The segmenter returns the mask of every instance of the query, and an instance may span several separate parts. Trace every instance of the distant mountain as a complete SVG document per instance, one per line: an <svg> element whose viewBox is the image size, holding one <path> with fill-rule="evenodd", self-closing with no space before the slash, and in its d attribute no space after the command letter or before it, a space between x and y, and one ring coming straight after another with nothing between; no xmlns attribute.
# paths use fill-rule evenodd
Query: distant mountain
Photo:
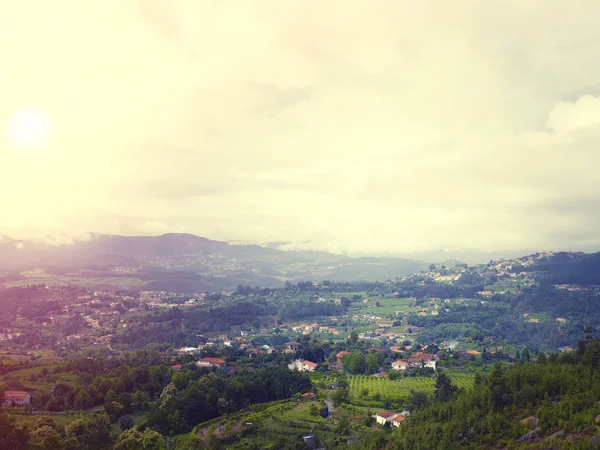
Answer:
<svg viewBox="0 0 600 450"><path fill-rule="evenodd" d="M400 258L357 258L316 251L283 251L256 245L234 245L189 234L166 234L159 236L124 236L96 234L88 240L77 241L67 245L53 245L30 241L0 241L0 271L19 271L44 267L49 273L64 274L84 269L102 272L106 275L124 274L146 280L156 289L193 291L233 289L239 284L266 286L277 286L287 280L294 281L307 280L318 281L328 279L339 281L384 280L417 272L429 266L424 262Z"/></svg>

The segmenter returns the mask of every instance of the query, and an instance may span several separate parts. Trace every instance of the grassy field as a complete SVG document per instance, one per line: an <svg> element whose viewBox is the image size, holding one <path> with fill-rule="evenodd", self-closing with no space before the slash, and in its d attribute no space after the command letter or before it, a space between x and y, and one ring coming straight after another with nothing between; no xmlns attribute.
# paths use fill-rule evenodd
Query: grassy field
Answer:
<svg viewBox="0 0 600 450"><path fill-rule="evenodd" d="M416 300L407 298L373 298L366 302L354 302L349 309L349 313L353 314L362 313L377 315L381 315L396 314L398 311L417 312L422 308L411 306ZM379 302L379 306L375 305Z"/></svg>
<svg viewBox="0 0 600 450"><path fill-rule="evenodd" d="M316 405L319 409L325 407L320 401L303 401L286 400L262 405L255 405L248 410L242 411L218 418L200 425L196 428L195 432L204 442L205 448L213 448L216 444L210 441L210 430L222 443L226 443L226 448L239 449L255 448L272 449L278 449L297 442L304 435L318 431L321 435L331 439L336 437L335 427L338 419L345 417L354 425L359 424L365 417L368 411L360 409L356 412L342 408L336 408L333 413L333 420L328 420L310 413L311 406ZM174 441L185 442L190 435L182 435L175 438ZM247 426L247 422L253 425Z"/></svg>
<svg viewBox="0 0 600 450"><path fill-rule="evenodd" d="M71 285L84 287L98 285L109 285L119 287L142 287L147 285L148 281L143 280L133 277L119 277L115 276L103 277L88 277L70 276L50 274L43 269L35 269L33 270L21 272L21 275L26 279L5 283L9 287L16 287L34 284L44 284L51 286Z"/></svg>
<svg viewBox="0 0 600 450"><path fill-rule="evenodd" d="M407 377L394 381L384 378L365 375L354 376L348 377L351 398L353 403L360 405L365 403L365 400L372 399L376 402L387 399L407 399L411 391L425 392L430 394L434 392L435 378L423 377ZM452 380L458 387L467 389L473 386L474 374L458 373L448 373Z"/></svg>
<svg viewBox="0 0 600 450"><path fill-rule="evenodd" d="M48 364L46 365L13 371L6 374L0 377L0 382L5 382L10 386L11 380L15 380L19 382L24 390L31 391L50 392L52 388L52 383L47 380L58 383L64 383L73 386L78 382L79 377L71 373L62 373L54 374L53 370L58 364Z"/></svg>
<svg viewBox="0 0 600 450"><path fill-rule="evenodd" d="M22 424L26 423L31 424L43 417L50 417L59 425L66 426L75 420L91 415L105 415L104 411L84 413L80 412L63 414L59 413L44 413L26 414L16 408L12 410L8 410L11 417L14 417L17 423Z"/></svg>

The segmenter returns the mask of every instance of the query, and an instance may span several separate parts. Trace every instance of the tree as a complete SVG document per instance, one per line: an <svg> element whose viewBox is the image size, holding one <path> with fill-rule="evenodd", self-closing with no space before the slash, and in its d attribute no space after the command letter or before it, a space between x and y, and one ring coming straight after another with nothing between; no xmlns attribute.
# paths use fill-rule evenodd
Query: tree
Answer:
<svg viewBox="0 0 600 450"><path fill-rule="evenodd" d="M17 427L16 424L15 419L0 411L0 448L5 449L24 449L26 446L28 438L26 433L22 429Z"/></svg>
<svg viewBox="0 0 600 450"><path fill-rule="evenodd" d="M108 402L110 403L106 403L104 407L105 411L108 415L111 421L112 422L116 421L123 413L123 407L120 403L116 402Z"/></svg>
<svg viewBox="0 0 600 450"><path fill-rule="evenodd" d="M354 344L358 341L358 334L354 329L351 333L350 337L350 341Z"/></svg>
<svg viewBox="0 0 600 450"><path fill-rule="evenodd" d="M123 432L133 427L134 423L134 421L132 417L128 415L121 417L119 421L119 426Z"/></svg>
<svg viewBox="0 0 600 450"><path fill-rule="evenodd" d="M319 409L317 405L313 403L311 405L309 410L311 415L314 416L318 416L319 414Z"/></svg>
<svg viewBox="0 0 600 450"><path fill-rule="evenodd" d="M40 428L35 429L31 434L31 448L37 450L59 450L63 448L62 441L61 437L57 430L50 426L45 426Z"/></svg>
<svg viewBox="0 0 600 450"><path fill-rule="evenodd" d="M349 418L343 417L341 418L340 418L336 427L335 430L337 434L342 436L348 434L350 430L350 423L348 419Z"/></svg>
<svg viewBox="0 0 600 450"><path fill-rule="evenodd" d="M113 389L110 389L107 393L105 397L105 403L118 402L119 399L117 394L116 393Z"/></svg>
<svg viewBox="0 0 600 450"><path fill-rule="evenodd" d="M78 409L85 409L91 406L92 406L92 400L86 389L81 389L77 395L75 399L75 407Z"/></svg>
<svg viewBox="0 0 600 450"><path fill-rule="evenodd" d="M336 389L331 396L334 406L339 406L345 403L349 403L350 401L349 389Z"/></svg>
<svg viewBox="0 0 600 450"><path fill-rule="evenodd" d="M426 392L410 390L410 393L408 403L411 409L417 410L424 408L429 405L430 401L429 397Z"/></svg>
<svg viewBox="0 0 600 450"><path fill-rule="evenodd" d="M133 427L119 435L115 444L114 450L162 450L166 448L165 442L161 435L155 431L148 429L141 433Z"/></svg>
<svg viewBox="0 0 600 450"><path fill-rule="evenodd" d="M365 358L365 369L367 374L373 374L377 372L379 368L379 363L376 355L374 354L368 354Z"/></svg>
<svg viewBox="0 0 600 450"><path fill-rule="evenodd" d="M454 385L451 380L444 372L438 374L435 385L434 399L438 401L447 401L452 399L454 395L457 390L457 386Z"/></svg>

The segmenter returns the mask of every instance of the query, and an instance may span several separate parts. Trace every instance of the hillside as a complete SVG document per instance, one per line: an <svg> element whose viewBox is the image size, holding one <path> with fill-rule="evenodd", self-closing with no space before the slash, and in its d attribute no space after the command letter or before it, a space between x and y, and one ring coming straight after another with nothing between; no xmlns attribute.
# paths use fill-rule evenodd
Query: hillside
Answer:
<svg viewBox="0 0 600 450"><path fill-rule="evenodd" d="M17 272L39 268L46 269L56 283L65 282L60 276L70 275L69 283L79 284L78 277L85 271L95 271L86 275L87 285L96 286L107 284L105 280L94 280L89 278L104 278L118 276L132 277L137 280L136 285L151 283L152 289L188 292L225 290L233 289L240 284L257 285L271 287L280 285L285 281L337 279L343 281L384 280L417 272L427 267L427 263L403 258L356 258L324 252L306 251L285 251L254 245L235 245L188 234L166 234L159 236L135 236L93 235L91 239L64 245L53 245L29 241L15 241L7 238L0 241L0 272Z"/></svg>
<svg viewBox="0 0 600 450"><path fill-rule="evenodd" d="M392 438L387 448L401 449L504 448L521 449L596 448L600 441L599 414L600 382L598 365L600 352L600 341L581 341L578 352L570 352L559 356L554 353L548 357L541 353L536 363L519 365L507 370L498 364L489 376L476 378L474 389L456 394L442 395L442 390L437 390L431 405L414 411L406 422Z"/></svg>

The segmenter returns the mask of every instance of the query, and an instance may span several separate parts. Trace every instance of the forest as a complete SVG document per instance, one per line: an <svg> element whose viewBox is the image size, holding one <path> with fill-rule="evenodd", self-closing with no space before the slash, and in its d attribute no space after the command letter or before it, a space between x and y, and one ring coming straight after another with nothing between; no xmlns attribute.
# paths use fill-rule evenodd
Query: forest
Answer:
<svg viewBox="0 0 600 450"><path fill-rule="evenodd" d="M497 364L491 374L485 377L477 375L473 388L462 392L449 389L446 395L434 397L431 401L414 410L409 419L390 439L390 448L423 450L427 449L480 448L593 448L594 437L599 434L600 410L598 402L600 398L600 341L581 340L577 351L563 354L540 354L536 362L519 364L509 369ZM554 445L549 444L554 439Z"/></svg>

